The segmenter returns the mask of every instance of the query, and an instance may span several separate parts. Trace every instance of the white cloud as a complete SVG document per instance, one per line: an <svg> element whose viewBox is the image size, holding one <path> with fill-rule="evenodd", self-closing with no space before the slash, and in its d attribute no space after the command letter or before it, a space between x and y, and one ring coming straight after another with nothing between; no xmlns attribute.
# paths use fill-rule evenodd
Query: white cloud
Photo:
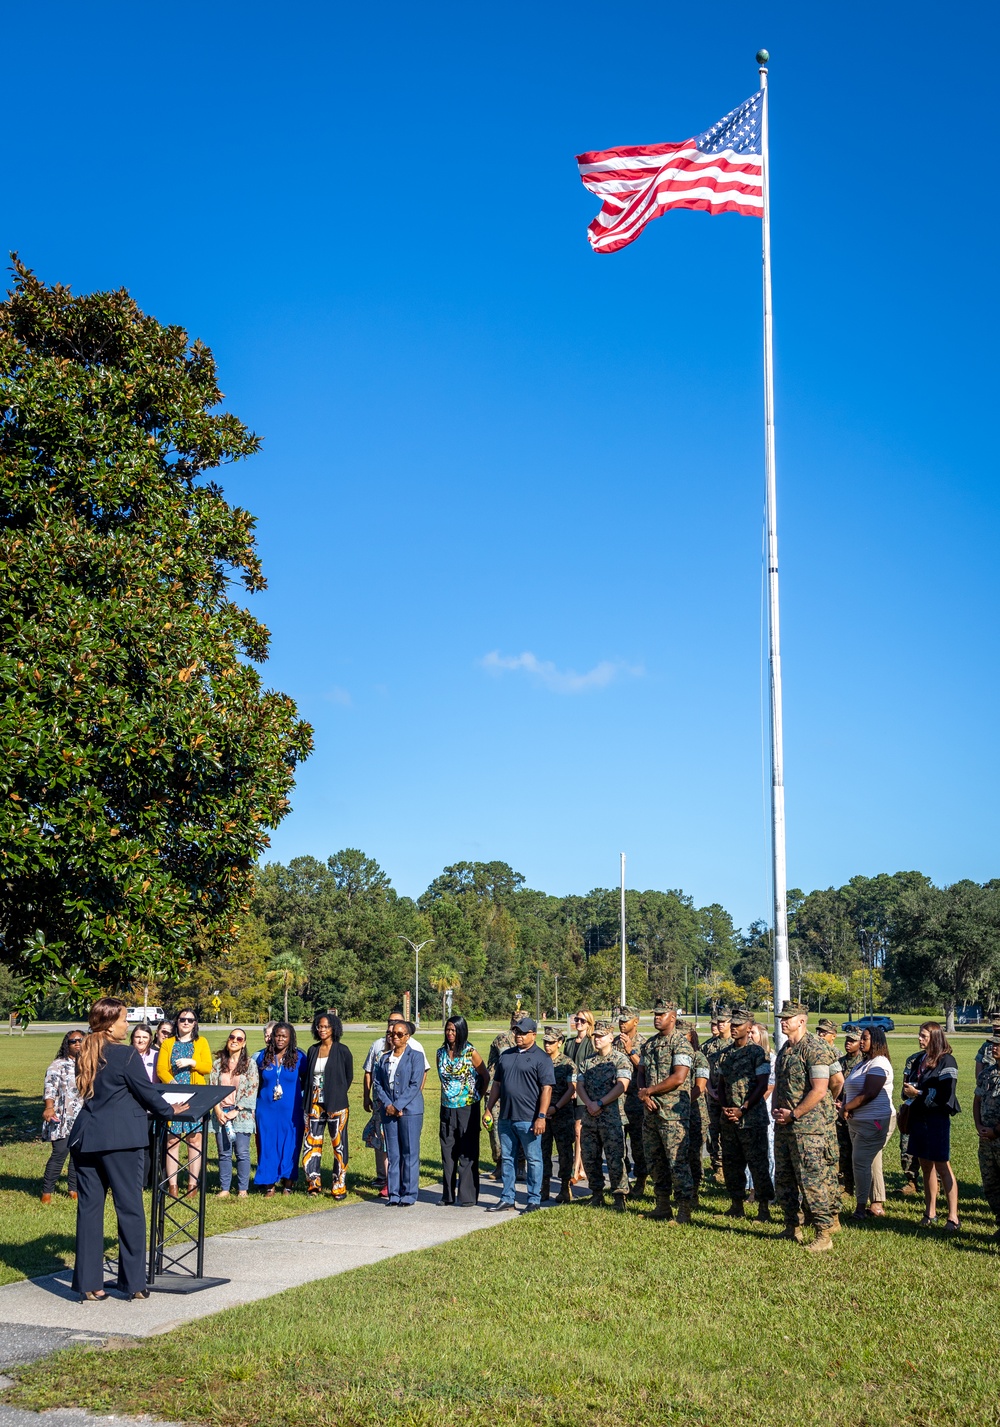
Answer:
<svg viewBox="0 0 1000 1427"><path fill-rule="evenodd" d="M515 656L503 656L495 649L480 660L481 666L496 676L509 672L521 672L530 676L536 682L553 692L565 694L575 694L606 687L620 676L641 677L645 670L640 666L629 666L620 661L602 661L582 675L573 670L560 670L553 662L540 660L531 651Z"/></svg>
<svg viewBox="0 0 1000 1427"><path fill-rule="evenodd" d="M339 686L334 686L325 692L323 696L325 700L345 707L352 707L352 698L349 691Z"/></svg>

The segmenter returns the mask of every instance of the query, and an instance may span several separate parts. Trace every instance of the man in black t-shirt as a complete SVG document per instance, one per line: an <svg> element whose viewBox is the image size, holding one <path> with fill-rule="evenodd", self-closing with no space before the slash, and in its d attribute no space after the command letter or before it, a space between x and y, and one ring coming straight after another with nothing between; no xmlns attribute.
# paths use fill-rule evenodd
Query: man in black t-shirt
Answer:
<svg viewBox="0 0 1000 1427"><path fill-rule="evenodd" d="M529 1017L523 1017L513 1026L515 1046L502 1052L497 1062L494 1081L489 1093L484 1112L490 1112L499 1099L500 1105L498 1124L501 1147L502 1191L500 1201L489 1209L493 1211L513 1209L515 1205L515 1151L518 1145L523 1149L527 1168L527 1205L523 1213L539 1209L542 1174L541 1137L545 1128L546 1116L555 1081L551 1060L536 1043L537 1024Z"/></svg>

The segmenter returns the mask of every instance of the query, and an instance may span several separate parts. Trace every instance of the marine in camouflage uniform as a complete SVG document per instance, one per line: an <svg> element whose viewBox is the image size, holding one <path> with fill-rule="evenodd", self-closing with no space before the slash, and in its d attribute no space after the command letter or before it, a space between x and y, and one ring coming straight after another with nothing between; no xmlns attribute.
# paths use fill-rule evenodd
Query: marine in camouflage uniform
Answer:
<svg viewBox="0 0 1000 1427"><path fill-rule="evenodd" d="M978 1087L992 1071L994 1066L993 1047L996 1036L1000 1034L1000 1019L994 1019L992 1025L992 1032L991 1037L984 1041L976 1052L975 1061L976 1087Z"/></svg>
<svg viewBox="0 0 1000 1427"><path fill-rule="evenodd" d="M644 1108L643 1139L647 1166L653 1181L656 1205L651 1217L668 1221L673 1218L670 1201L672 1190L677 1204L677 1222L688 1223L694 1190L689 1158L690 1107L691 1098L689 1078L694 1059L691 1047L683 1033L676 1029L677 1004L659 1001L653 1011L657 1034L645 1041L641 1054L643 1085L640 1094ZM682 1082L668 1091L650 1093L681 1068L687 1072Z"/></svg>
<svg viewBox="0 0 1000 1427"><path fill-rule="evenodd" d="M995 1238L1000 1239L1000 1062L996 1058L1000 1051L1000 1034L995 1034L987 1044L991 1053L992 1063L977 1079L974 1103L974 1116L978 1136L978 1158L984 1194L998 1226Z"/></svg>
<svg viewBox="0 0 1000 1427"><path fill-rule="evenodd" d="M511 1018L509 1032L498 1034L491 1043L488 1054L487 1067L491 1082L495 1079L496 1067L503 1052L516 1046L513 1028L521 1013L513 1012ZM496 1117L493 1117L493 1123L488 1132L491 1151L494 1163L497 1167L496 1178L500 1178L500 1169L501 1149Z"/></svg>
<svg viewBox="0 0 1000 1427"><path fill-rule="evenodd" d="M900 1161L905 1181L902 1190L903 1196L914 1197L919 1193L920 1175L921 1171L918 1157L908 1154L908 1132L899 1131L900 1152ZM904 1066L902 1084L913 1084L917 1073L917 1066L924 1053L919 1049L907 1058ZM978 1067L977 1069L977 1086L978 1084Z"/></svg>
<svg viewBox="0 0 1000 1427"><path fill-rule="evenodd" d="M572 1203L571 1181L575 1150L575 1095L571 1094L567 1104L561 1108L557 1108L564 1096L575 1087L577 1072L575 1064L562 1052L563 1032L557 1027L545 1025L543 1035L544 1048L552 1060L555 1082L542 1139L542 1170L541 1201L549 1201L550 1193L553 1145L557 1149L560 1192L556 1199L557 1203Z"/></svg>
<svg viewBox="0 0 1000 1427"><path fill-rule="evenodd" d="M586 1059L577 1070L577 1094L584 1098L584 1114L581 1123L581 1153L591 1194L590 1205L600 1207L604 1202L604 1177L602 1159L606 1160L616 1210L623 1211L629 1188L624 1159L625 1147L622 1108L622 1096L632 1078L632 1067L628 1056L611 1048L615 1028L609 1020L595 1021L594 1038L597 1053ZM586 1101L602 1106L597 1115L591 1114Z"/></svg>
<svg viewBox="0 0 1000 1427"><path fill-rule="evenodd" d="M746 1174L749 1167L758 1206L758 1219L770 1221L770 1203L775 1196L769 1165L767 1125L768 1111L764 1097L770 1072L770 1060L761 1047L748 1038L754 1017L747 1009L736 1008L732 1016L732 1040L717 1062L720 1100L720 1140L725 1183L731 1199L729 1216L743 1218L746 1189ZM733 1119L725 1112L731 1109L742 1111L738 1119Z"/></svg>
<svg viewBox="0 0 1000 1427"><path fill-rule="evenodd" d="M701 1048L710 1066L709 1093L706 1098L708 1129L707 1133L709 1157L716 1182L721 1183L723 1178L719 1132L720 1128L721 1105L717 1099L717 1064L719 1056L731 1044L730 1027L730 1013L728 1008L720 1008L716 1016L720 1029L720 1033L706 1041Z"/></svg>
<svg viewBox="0 0 1000 1427"><path fill-rule="evenodd" d="M837 1151L833 1125L834 1111L828 1087L836 1057L829 1045L806 1030L806 1006L785 1000L779 1014L789 1037L776 1056L773 1102L776 1114L774 1144L776 1198L785 1218L785 1236L801 1240L801 1215L805 1210L816 1229L816 1240L807 1247L814 1252L832 1248L831 1231L836 1228L840 1196L836 1176ZM821 1084L827 1089L823 1098L803 1115L795 1112L814 1088ZM793 1044L792 1034L799 1033Z"/></svg>
<svg viewBox="0 0 1000 1427"><path fill-rule="evenodd" d="M855 1193L852 1145L847 1122L838 1116L834 1124L837 1138L839 1165L839 1177L847 1193L851 1195ZM860 1043L860 1032L857 1026L848 1026L845 1031L845 1049L839 1060L845 1080L862 1058Z"/></svg>
<svg viewBox="0 0 1000 1427"><path fill-rule="evenodd" d="M633 1073L623 1101L624 1128L627 1144L627 1161L630 1156L635 1179L634 1196L641 1197L645 1190L647 1171L643 1141L643 1107L639 1097L639 1069L641 1062L641 1051L646 1039L638 1030L639 1010L630 1006L621 1006L619 1010L619 1032L614 1041L612 1049L628 1057Z"/></svg>
<svg viewBox="0 0 1000 1427"><path fill-rule="evenodd" d="M697 1207L703 1172L704 1132L705 1120L702 1108L707 1102L706 1090L710 1072L707 1058L701 1049L695 1049L692 1044L693 1065L690 1075L692 1086L689 1125L689 1161L694 1189L693 1202Z"/></svg>

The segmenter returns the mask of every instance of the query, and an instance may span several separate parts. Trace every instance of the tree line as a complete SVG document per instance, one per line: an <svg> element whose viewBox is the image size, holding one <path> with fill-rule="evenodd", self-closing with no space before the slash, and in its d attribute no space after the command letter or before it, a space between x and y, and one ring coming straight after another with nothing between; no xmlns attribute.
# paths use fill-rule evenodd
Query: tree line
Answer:
<svg viewBox="0 0 1000 1427"><path fill-rule="evenodd" d="M194 949L176 977L133 981L126 990L133 999L171 1005L190 998L207 1018L236 1019L262 1019L270 1013L306 1019L318 1008L336 1007L346 1019L380 1019L415 983L413 944L424 943L420 960L420 1009L424 1018L440 1016L446 999L467 1017L505 1017L519 1001L533 1010L537 996L544 1016L561 1015L581 1004L603 1010L617 1005L620 988L619 889L597 888L584 895L556 896L526 887L524 877L505 862L461 862L445 868L416 899L399 895L378 862L357 849L342 849L324 862L308 855L257 869L250 908L227 950ZM853 877L844 887L789 893L791 988L817 1010L854 1015L885 1008L951 1015L962 1003L977 1000L988 1009L1000 1003L1000 880L937 887L922 873ZM764 921L739 930L720 903L697 907L689 894L676 890L626 891L626 999L644 1007L662 993L689 1007L744 1000L762 1010L771 1006L771 932Z"/></svg>

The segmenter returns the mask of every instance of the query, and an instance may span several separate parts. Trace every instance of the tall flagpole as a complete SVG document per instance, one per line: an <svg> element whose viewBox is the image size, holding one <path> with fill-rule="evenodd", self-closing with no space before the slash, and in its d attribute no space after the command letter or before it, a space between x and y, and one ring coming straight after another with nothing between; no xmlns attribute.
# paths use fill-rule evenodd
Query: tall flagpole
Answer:
<svg viewBox="0 0 1000 1427"><path fill-rule="evenodd" d="M783 1041L777 1013L782 1002L791 996L788 950L780 637L778 565L776 510L776 476L772 339L773 335L770 247L769 174L768 51L760 50L757 55L763 103L762 114L762 232L766 496L765 500L770 706L772 873L773 889L773 971L775 1044Z"/></svg>
<svg viewBox="0 0 1000 1427"><path fill-rule="evenodd" d="M623 851L620 855L620 929L621 951L620 1008L626 1004L626 915L625 892L625 855Z"/></svg>

